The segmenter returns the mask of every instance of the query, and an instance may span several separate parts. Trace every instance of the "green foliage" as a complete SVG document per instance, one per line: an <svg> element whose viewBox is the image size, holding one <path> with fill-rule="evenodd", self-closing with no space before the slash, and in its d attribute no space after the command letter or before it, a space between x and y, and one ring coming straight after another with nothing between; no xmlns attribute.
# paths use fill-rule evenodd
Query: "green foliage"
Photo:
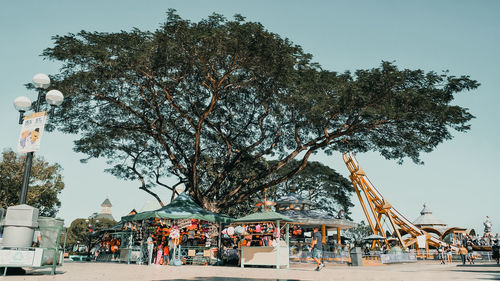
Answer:
<svg viewBox="0 0 500 281"><path fill-rule="evenodd" d="M35 157L32 162L32 166L29 186L27 196L26 204L30 205L39 209L39 216L54 217L58 211L61 205L58 196L64 188L61 172L62 168L56 163L51 165L39 157ZM0 205L5 208L18 204L24 171L26 157L17 154L11 150L7 150L2 153L2 158L0 162Z"/></svg>
<svg viewBox="0 0 500 281"><path fill-rule="evenodd" d="M315 204L311 206L311 210L319 210L328 213L333 216L337 216L339 211L343 210L345 215L349 218L350 210L353 205L351 201L351 195L354 190L350 181L339 174L333 169L318 162L310 161L306 167L296 175L284 183L281 183L271 190L275 192L273 197L277 199L293 190L295 192L310 200ZM293 161L288 169L293 169L294 165L299 166L298 161ZM288 171L285 169L279 172L285 175Z"/></svg>
<svg viewBox="0 0 500 281"><path fill-rule="evenodd" d="M373 233L369 225L365 224L365 222L361 221L359 225L357 227L350 229L346 230L344 233L345 236L351 239L351 242L355 244L357 246L364 246L364 243L363 238L364 238L372 234L374 234Z"/></svg>
<svg viewBox="0 0 500 281"><path fill-rule="evenodd" d="M98 240L98 235L95 234L102 230L106 229L116 224L116 222L112 220L102 218L98 219L98 223L95 219L90 219L90 221L86 221L86 219L80 218L73 220L70 226L67 230L67 236L66 245L69 250L73 245L80 244L88 245L89 239L91 239L91 245L94 245ZM91 233L88 226L89 224L93 226L94 231Z"/></svg>
<svg viewBox="0 0 500 281"><path fill-rule="evenodd" d="M267 201L275 202L281 197L288 194L292 191L313 202L313 204L310 209L325 212L336 217L339 211L343 210L349 220L350 209L353 205L351 201L351 194L353 190L352 184L346 179L334 170L318 162L310 161L307 166L296 175L285 182L276 185L266 190L267 196ZM256 203L262 203L264 200L264 192L262 191L251 195L245 202L231 206L227 211L230 216L236 217L240 217L257 210L261 210L263 207L256 207ZM279 171L277 175L271 176L276 178L288 173L290 169L295 169L300 163L294 159L288 167ZM275 161L270 161L268 165L275 165Z"/></svg>
<svg viewBox="0 0 500 281"><path fill-rule="evenodd" d="M451 104L456 93L477 88L480 84L466 76L457 77L420 70L399 69L394 63L384 62L377 68L341 73L325 70L298 46L287 39L268 31L259 23L247 22L239 14L231 21L216 13L196 23L181 18L171 9L165 23L153 32L135 30L112 33L82 31L78 33L54 37L54 46L43 51L44 58L60 61L63 65L59 74L52 77L53 85L68 94L48 128L79 135L74 149L91 157L106 157L112 167L107 171L121 178L140 181L142 189L160 200L151 187L159 185L173 190L174 186L164 184L165 177L172 177L185 186L195 200L211 210L222 211L246 201L255 193L289 180L306 167L310 156L321 149L327 153L352 150L356 152L379 151L384 157L401 161L408 157L419 164L421 152L431 152L439 143L452 137L451 130L467 131L472 116L467 109Z"/></svg>

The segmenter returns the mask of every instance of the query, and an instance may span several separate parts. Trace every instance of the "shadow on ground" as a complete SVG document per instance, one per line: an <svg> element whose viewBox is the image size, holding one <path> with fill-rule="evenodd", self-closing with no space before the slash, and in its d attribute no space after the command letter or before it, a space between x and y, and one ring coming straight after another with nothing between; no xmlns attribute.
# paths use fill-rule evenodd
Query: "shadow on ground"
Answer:
<svg viewBox="0 0 500 281"><path fill-rule="evenodd" d="M302 280L296 279L264 279L244 278L224 277L196 277L198 278L186 279L173 279L167 281L301 281ZM153 280L156 281L166 281L168 280Z"/></svg>
<svg viewBox="0 0 500 281"><path fill-rule="evenodd" d="M462 268L467 267L474 268L478 267L476 268L485 267L498 267L500 270L500 265L498 264L464 264L466 265L459 264L461 265L457 265L457 267Z"/></svg>
<svg viewBox="0 0 500 281"><path fill-rule="evenodd" d="M452 270L458 272L479 273L485 274L483 275L485 276L478 279L480 280L500 280L500 265L494 264L467 264L463 265L457 265L457 269ZM492 269L499 269L497 270L490 270Z"/></svg>

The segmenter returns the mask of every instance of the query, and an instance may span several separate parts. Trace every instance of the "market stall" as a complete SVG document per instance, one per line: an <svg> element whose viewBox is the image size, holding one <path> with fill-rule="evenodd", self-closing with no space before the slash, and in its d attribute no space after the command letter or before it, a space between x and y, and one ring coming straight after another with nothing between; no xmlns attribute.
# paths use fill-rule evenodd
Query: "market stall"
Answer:
<svg viewBox="0 0 500 281"><path fill-rule="evenodd" d="M349 255L349 249L345 243L345 237L342 239L341 231L355 227L357 224L351 221L346 220L342 211L339 212L336 217L318 210L311 210L312 201L304 198L299 194L293 191L275 201L277 212L295 221L290 232L290 252L291 260L299 262L311 260L312 258L309 250L312 240L311 236L304 235L307 233L311 234L312 228L316 226L320 227L324 249L323 261L346 262ZM331 237L327 236L330 231L335 231L335 235Z"/></svg>
<svg viewBox="0 0 500 281"><path fill-rule="evenodd" d="M144 212L133 215L122 217L124 228L134 230L134 241L140 241L142 255L138 262L146 263L147 257L146 240L151 236L154 246L154 259L158 262L161 258L160 252L172 254L175 248L178 252L183 263L206 264L213 262L217 257L220 235L220 224L232 222L231 218L224 215L214 213L204 209L197 204L188 194L182 193L169 204L157 210Z"/></svg>
<svg viewBox="0 0 500 281"><path fill-rule="evenodd" d="M279 269L282 265L289 269L289 222L294 222L290 218L272 211L262 212L252 214L235 220L233 224L237 226L233 230L228 228L227 231L233 232L240 237L240 266L243 267L246 265L272 265Z"/></svg>

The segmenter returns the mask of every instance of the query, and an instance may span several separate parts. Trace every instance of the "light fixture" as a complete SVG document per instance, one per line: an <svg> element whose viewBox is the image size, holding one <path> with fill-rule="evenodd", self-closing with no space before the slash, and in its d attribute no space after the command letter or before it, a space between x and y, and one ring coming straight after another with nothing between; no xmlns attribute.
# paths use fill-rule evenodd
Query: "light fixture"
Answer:
<svg viewBox="0 0 500 281"><path fill-rule="evenodd" d="M33 78L33 82L36 88L40 88L47 89L50 85L50 79L47 75L42 73L37 73Z"/></svg>
<svg viewBox="0 0 500 281"><path fill-rule="evenodd" d="M46 100L50 106L57 106L61 105L64 99L64 97L62 93L60 91L56 90L50 90L46 95Z"/></svg>
<svg viewBox="0 0 500 281"><path fill-rule="evenodd" d="M14 101L14 106L16 110L21 112L25 112L31 108L31 101L28 97L24 96L18 96Z"/></svg>

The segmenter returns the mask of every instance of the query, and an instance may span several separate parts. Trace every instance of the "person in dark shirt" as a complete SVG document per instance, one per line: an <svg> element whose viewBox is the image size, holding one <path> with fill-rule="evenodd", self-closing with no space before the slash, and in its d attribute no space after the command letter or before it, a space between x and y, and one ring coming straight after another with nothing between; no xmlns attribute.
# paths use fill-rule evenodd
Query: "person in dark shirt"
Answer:
<svg viewBox="0 0 500 281"><path fill-rule="evenodd" d="M316 271L317 271L321 270L324 266L324 265L321 260L322 258L322 253L323 247L322 240L322 236L320 232L318 227L314 227L313 232L313 236L311 248L312 248L312 256L317 265Z"/></svg>

